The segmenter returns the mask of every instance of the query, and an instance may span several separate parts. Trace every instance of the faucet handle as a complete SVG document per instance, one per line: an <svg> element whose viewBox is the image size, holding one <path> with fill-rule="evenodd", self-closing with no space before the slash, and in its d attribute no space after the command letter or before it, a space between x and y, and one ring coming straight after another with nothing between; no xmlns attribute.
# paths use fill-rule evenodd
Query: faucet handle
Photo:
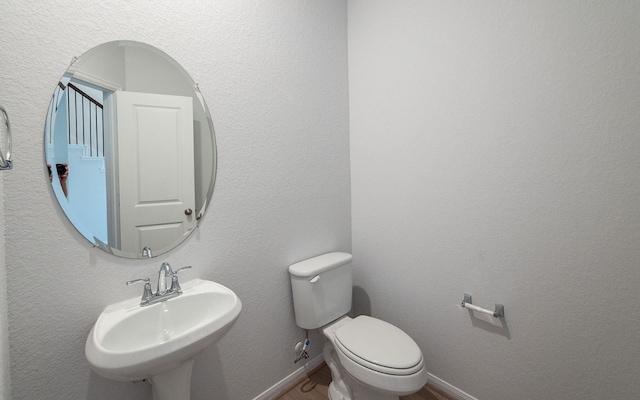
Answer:
<svg viewBox="0 0 640 400"><path fill-rule="evenodd" d="M150 280L149 278L145 278L143 279L137 279L131 280L126 282L127 287L128 286L135 283L144 282L145 284L148 283L150 284Z"/></svg>
<svg viewBox="0 0 640 400"><path fill-rule="evenodd" d="M175 271L174 274L175 275L183 270L187 269L191 269L193 267L191 266L184 266L186 267L182 267Z"/></svg>
<svg viewBox="0 0 640 400"><path fill-rule="evenodd" d="M189 266L185 266L185 267L180 268L173 273L172 276L172 281L170 291L174 291L181 295L182 291L179 283L177 274L182 271L186 269L190 269L193 267Z"/></svg>
<svg viewBox="0 0 640 400"><path fill-rule="evenodd" d="M126 282L127 287L128 286L132 284L139 283L141 282L144 283L144 289L143 294L141 300L141 304L149 301L153 295L150 283L150 279L149 278L145 278L143 279L136 279L129 281Z"/></svg>

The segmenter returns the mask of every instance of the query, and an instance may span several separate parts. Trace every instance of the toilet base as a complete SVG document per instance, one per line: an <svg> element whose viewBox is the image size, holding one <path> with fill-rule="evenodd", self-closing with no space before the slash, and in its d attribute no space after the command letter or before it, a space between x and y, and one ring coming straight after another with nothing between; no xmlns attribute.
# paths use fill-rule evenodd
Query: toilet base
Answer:
<svg viewBox="0 0 640 400"><path fill-rule="evenodd" d="M375 390L364 385L349 375L337 361L337 356L334 348L330 340L326 340L323 350L325 362L329 367L331 371L332 380L329 386L328 393L329 400L399 400L399 396L382 391Z"/></svg>
<svg viewBox="0 0 640 400"><path fill-rule="evenodd" d="M358 387L355 385L351 386L353 393L352 397L348 397L341 393L336 387L332 381L329 386L328 393L329 400L399 400L398 396L391 395L375 391L369 390L365 387ZM356 384L359 386L361 384Z"/></svg>
<svg viewBox="0 0 640 400"><path fill-rule="evenodd" d="M333 382L332 381L329 385L328 392L328 396L329 400L351 400L340 393Z"/></svg>

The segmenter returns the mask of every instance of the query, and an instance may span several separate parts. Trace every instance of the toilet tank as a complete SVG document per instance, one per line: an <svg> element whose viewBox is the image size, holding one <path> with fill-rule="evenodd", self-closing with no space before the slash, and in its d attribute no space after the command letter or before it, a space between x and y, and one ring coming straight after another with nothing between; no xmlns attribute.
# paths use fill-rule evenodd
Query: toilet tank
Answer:
<svg viewBox="0 0 640 400"><path fill-rule="evenodd" d="M352 254L340 252L333 252L314 257L289 266L295 315L297 325L304 329L316 329L348 313L351 309L352 297Z"/></svg>

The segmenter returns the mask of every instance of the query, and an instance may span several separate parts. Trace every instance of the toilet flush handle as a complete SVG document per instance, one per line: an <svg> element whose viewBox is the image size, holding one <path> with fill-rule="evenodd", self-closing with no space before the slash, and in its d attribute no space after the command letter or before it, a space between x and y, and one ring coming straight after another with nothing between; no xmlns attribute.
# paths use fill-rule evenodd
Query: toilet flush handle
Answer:
<svg viewBox="0 0 640 400"><path fill-rule="evenodd" d="M315 283L320 279L320 275L317 275L315 276L308 281L311 283Z"/></svg>

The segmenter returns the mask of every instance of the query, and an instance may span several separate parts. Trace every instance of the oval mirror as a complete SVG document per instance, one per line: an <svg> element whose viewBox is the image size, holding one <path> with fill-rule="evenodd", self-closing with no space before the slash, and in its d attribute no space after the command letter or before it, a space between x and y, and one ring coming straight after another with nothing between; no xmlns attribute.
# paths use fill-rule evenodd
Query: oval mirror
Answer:
<svg viewBox="0 0 640 400"><path fill-rule="evenodd" d="M165 253L180 244L195 228L203 216L213 191L216 166L215 136L209 112L197 86L186 71L167 54L147 44L131 41L116 41L100 45L88 51L74 61L55 87L45 123L44 146L47 173L57 200L69 220L80 233L95 246L115 255L128 258L152 257Z"/></svg>

